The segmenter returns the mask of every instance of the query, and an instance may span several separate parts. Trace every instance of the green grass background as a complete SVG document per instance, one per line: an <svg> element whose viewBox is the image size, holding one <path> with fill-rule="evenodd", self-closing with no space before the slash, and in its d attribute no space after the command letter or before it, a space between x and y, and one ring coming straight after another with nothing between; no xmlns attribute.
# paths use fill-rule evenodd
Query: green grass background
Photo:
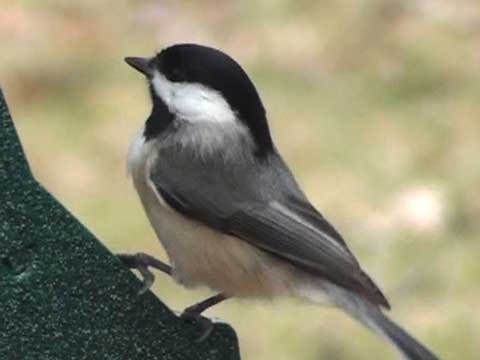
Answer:
<svg viewBox="0 0 480 360"><path fill-rule="evenodd" d="M254 79L267 107L274 138L308 195L345 236L364 267L382 287L393 304L392 316L446 359L478 359L480 350L480 241L480 161L480 5L477 0L343 0L303 1L299 0L221 1L38 1L4 0L0 9L0 80L36 177L114 252L144 251L164 258L164 253L151 230L126 173L125 158L129 142L151 110L144 80L122 62L125 55L148 55L174 42L197 42L221 48L239 61ZM388 346L339 312L291 300L270 302L233 300L213 308L208 314L228 321L238 330L243 359L326 359L331 360L396 358ZM159 274L153 290L174 309L179 309L209 294L208 290L186 291Z"/></svg>

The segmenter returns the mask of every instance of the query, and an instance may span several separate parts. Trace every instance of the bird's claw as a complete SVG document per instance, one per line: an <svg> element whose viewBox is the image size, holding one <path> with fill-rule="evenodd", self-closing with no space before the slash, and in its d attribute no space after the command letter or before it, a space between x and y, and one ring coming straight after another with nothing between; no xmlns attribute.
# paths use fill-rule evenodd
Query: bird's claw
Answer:
<svg viewBox="0 0 480 360"><path fill-rule="evenodd" d="M183 320L192 321L196 323L200 326L201 331L201 335L195 339L195 342L200 343L206 340L211 334L214 328L213 322L209 319L201 315L200 313L191 310L190 311L188 307L180 316Z"/></svg>
<svg viewBox="0 0 480 360"><path fill-rule="evenodd" d="M149 290L153 284L155 280L155 276L150 270L150 268L155 268L167 274L171 275L172 270L170 266L151 256L147 254L143 253L137 253L135 254L117 254L118 258L128 267L131 269L137 269L142 276L143 285L139 292L141 294L142 294Z"/></svg>

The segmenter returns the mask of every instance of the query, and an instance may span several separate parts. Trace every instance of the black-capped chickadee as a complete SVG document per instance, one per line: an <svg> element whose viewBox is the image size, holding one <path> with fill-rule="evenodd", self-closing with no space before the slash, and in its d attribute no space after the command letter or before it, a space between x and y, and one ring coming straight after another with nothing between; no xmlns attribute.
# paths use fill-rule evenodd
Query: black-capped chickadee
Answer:
<svg viewBox="0 0 480 360"><path fill-rule="evenodd" d="M181 44L166 48L152 58L128 57L125 61L147 77L153 107L144 127L133 142L128 155L128 168L147 215L171 262L171 268L145 255L125 259L148 275L145 266L154 266L172 275L176 281L187 287L203 285L221 293L187 309L184 314L198 317L203 310L229 297L262 298L293 296L340 308L367 327L390 341L406 359L425 360L438 359L435 355L387 317L383 311L391 307L382 292L362 269L342 237L312 205L300 188L272 141L263 104L252 82L236 61L219 50L194 44Z"/></svg>

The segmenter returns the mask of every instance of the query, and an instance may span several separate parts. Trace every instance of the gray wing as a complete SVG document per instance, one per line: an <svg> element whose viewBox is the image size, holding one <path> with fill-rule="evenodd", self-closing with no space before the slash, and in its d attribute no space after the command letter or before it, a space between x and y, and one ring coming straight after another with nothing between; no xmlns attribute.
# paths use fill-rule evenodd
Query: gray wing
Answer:
<svg viewBox="0 0 480 360"><path fill-rule="evenodd" d="M370 278L365 274L352 254L344 244L343 240L336 230L308 203L304 203L298 199L292 199L287 203L274 201L265 206L240 210L229 218L228 228L229 232L272 254L292 263L305 271L321 276L335 284L362 294L375 304L388 308L390 307L386 298ZM296 203L294 207L290 206L292 202Z"/></svg>
<svg viewBox="0 0 480 360"><path fill-rule="evenodd" d="M250 166L242 171L224 173L224 168L216 166L212 168L184 166L178 168L174 166L163 170L161 175L157 173L152 173L152 180L157 190L169 205L184 215L207 225L227 234L233 235L274 256L288 262L307 272L326 279L337 285L362 294L373 303L389 308L388 302L383 294L368 276L362 270L341 236L309 202L298 188L290 173L279 157L273 167L257 166Z"/></svg>

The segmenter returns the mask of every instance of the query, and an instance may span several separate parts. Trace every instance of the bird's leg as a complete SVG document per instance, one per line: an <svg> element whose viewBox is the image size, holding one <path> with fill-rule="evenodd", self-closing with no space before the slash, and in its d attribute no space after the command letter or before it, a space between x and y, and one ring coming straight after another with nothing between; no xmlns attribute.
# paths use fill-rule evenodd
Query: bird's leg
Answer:
<svg viewBox="0 0 480 360"><path fill-rule="evenodd" d="M207 309L229 298L228 296L222 293L220 293L188 307L184 310L180 317L184 319L191 320L198 322L202 329L202 335L195 341L200 342L205 340L211 333L213 329L213 324L211 320L200 315Z"/></svg>
<svg viewBox="0 0 480 360"><path fill-rule="evenodd" d="M155 278L154 274L151 272L149 268L154 268L159 270L165 273L165 274L172 275L172 268L168 265L150 255L143 253L137 253L135 254L117 254L118 258L128 267L131 269L137 269L143 277L143 286L140 292L141 294L149 290L154 282Z"/></svg>
<svg viewBox="0 0 480 360"><path fill-rule="evenodd" d="M154 282L155 278L154 274L150 271L150 267L161 271L171 276L172 274L172 268L168 265L150 255L143 253L138 253L134 254L117 254L117 256L129 269L137 269L143 277L143 283L144 285L140 291L140 293L144 293L151 287ZM202 335L195 341L200 342L206 340L213 330L213 324L211 320L202 316L202 313L209 308L229 298L230 297L222 293L220 293L187 307L180 316L182 319L191 320L198 322L202 329Z"/></svg>

